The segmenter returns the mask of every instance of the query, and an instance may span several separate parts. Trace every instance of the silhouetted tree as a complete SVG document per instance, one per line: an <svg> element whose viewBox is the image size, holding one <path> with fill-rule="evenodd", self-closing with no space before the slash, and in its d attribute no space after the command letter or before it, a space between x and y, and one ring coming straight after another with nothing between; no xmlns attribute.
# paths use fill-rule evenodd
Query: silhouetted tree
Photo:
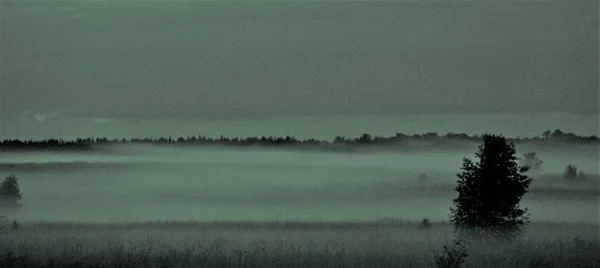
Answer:
<svg viewBox="0 0 600 268"><path fill-rule="evenodd" d="M564 174L563 172L563 177L569 179L575 179L577 178L578 170L577 166L570 164L565 168Z"/></svg>
<svg viewBox="0 0 600 268"><path fill-rule="evenodd" d="M546 131L542 133L543 138L545 139L549 139L551 136L552 132L550 130L546 130Z"/></svg>
<svg viewBox="0 0 600 268"><path fill-rule="evenodd" d="M432 223L431 222L429 219L430 218L426 218L422 219L419 225L420 228L427 229L431 228Z"/></svg>
<svg viewBox="0 0 600 268"><path fill-rule="evenodd" d="M451 209L451 220L459 234L492 235L496 236L511 237L516 236L528 221L527 210L519 208L519 203L529 187L531 180L526 174L528 166L517 166L514 143L509 143L502 135L484 135L483 142L476 154L480 162L475 163L469 159L464 158L461 172L457 173L458 179L456 189L459 196L453 200L454 205Z"/></svg>
<svg viewBox="0 0 600 268"><path fill-rule="evenodd" d="M75 150L84 151L93 150L95 145L118 144L128 143L162 145L175 144L189 144L200 145L204 144L243 145L312 145L335 144L362 145L366 146L375 145L403 145L405 141L427 141L440 142L439 145L451 144L455 141L480 141L481 137L477 135L470 136L464 133L448 133L444 135L440 135L434 132L410 135L398 133L391 137L373 136L367 133L355 138L346 138L338 135L332 142L312 139L304 140L298 140L292 137L255 137L250 137L243 139L223 137L211 138L200 135L186 138L180 137L174 140L172 136L152 138L148 137L142 138L120 139L115 138L111 139L100 137L77 138L72 141L49 139L36 141L32 140L0 140L0 151L45 150ZM548 130L541 135L544 137L507 139L517 143L521 142L536 143L541 141L570 142L589 144L600 142L600 138L596 136L579 136L573 133L566 133L557 129L552 131ZM531 167L535 171L535 166Z"/></svg>
<svg viewBox="0 0 600 268"><path fill-rule="evenodd" d="M563 137L561 136L565 133L563 131L559 129L555 129L552 134L552 137L558 138Z"/></svg>
<svg viewBox="0 0 600 268"><path fill-rule="evenodd" d="M422 135L422 136L424 139L435 140L439 139L439 137L438 133L434 132L429 132Z"/></svg>
<svg viewBox="0 0 600 268"><path fill-rule="evenodd" d="M333 143L339 144L343 143L347 142L346 141L345 137L341 136L336 136L333 141Z"/></svg>
<svg viewBox="0 0 600 268"><path fill-rule="evenodd" d="M367 133L365 133L360 136L359 141L361 143L368 143L372 141L373 139L371 135Z"/></svg>
<svg viewBox="0 0 600 268"><path fill-rule="evenodd" d="M22 206L18 203L22 198L22 194L19 187L18 180L16 176L7 176L0 186L0 212L5 212L10 213L15 211Z"/></svg>

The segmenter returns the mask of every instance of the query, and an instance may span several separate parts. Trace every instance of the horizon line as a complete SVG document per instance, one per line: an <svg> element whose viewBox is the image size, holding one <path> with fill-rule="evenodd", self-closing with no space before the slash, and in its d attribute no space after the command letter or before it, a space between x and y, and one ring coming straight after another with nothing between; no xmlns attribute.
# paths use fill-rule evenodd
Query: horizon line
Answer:
<svg viewBox="0 0 600 268"><path fill-rule="evenodd" d="M401 137L408 138L424 137L429 138L459 138L476 139L481 138L486 135L499 135L509 140L529 140L552 139L557 137L568 137L576 139L586 139L599 140L600 137L596 135L584 136L571 132L564 132L558 128L553 130L547 129L538 136L531 136L527 137L518 135L514 137L505 136L504 134L498 134L486 132L470 135L464 132L445 132L447 133L433 132L409 133L397 132L391 136L374 136L366 132L357 137L352 137L341 135L334 135L332 141L341 138L348 141L357 140L368 135L371 140L397 138ZM283 139L290 138L287 140L304 141L329 142L329 140L319 140L314 138L300 139L296 138L292 135L278 136L271 135L241 136L227 136L223 135L215 136L205 136L200 133L196 135L174 136L170 135L166 136L123 137L119 138L115 137L112 138L97 136L80 137L67 139L63 139L61 134L58 138L54 137L43 139L1 139L0 143L11 141L27 141L31 142L56 141L75 142L81 140L90 140L94 141L100 139L105 140L110 142L115 141L121 141L125 140L130 142L135 140L142 141L157 141L164 140L176 142L180 139L188 140L203 140L208 141L213 140L241 140L256 139L260 140L263 138L270 140ZM547 134L546 138L543 134Z"/></svg>

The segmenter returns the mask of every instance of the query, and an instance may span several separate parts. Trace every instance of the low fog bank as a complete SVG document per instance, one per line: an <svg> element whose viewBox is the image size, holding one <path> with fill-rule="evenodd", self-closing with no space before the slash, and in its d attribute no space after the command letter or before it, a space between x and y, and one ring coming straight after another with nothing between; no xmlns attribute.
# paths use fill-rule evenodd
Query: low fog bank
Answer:
<svg viewBox="0 0 600 268"><path fill-rule="evenodd" d="M350 153L328 152L301 152L293 150L282 150L215 148L182 148L127 145L123 147L115 147L100 153L9 153L0 155L0 175L17 174L24 195L20 215L21 220L65 221L198 220L272 220L276 218L295 220L373 220L379 216L415 220L426 218L434 220L447 220L452 199L456 197L454 190L455 174L461 166L463 157L474 158L474 150L458 150L436 149L406 152L370 152ZM535 151L544 162L541 174L536 174L530 192L524 200L524 206L530 208L533 221L585 222L598 223L599 205L598 152L591 150ZM586 179L579 182L565 180L560 176L567 164L575 164L588 175ZM521 154L535 148L518 149Z"/></svg>
<svg viewBox="0 0 600 268"><path fill-rule="evenodd" d="M275 165L298 166L349 167L399 169L405 171L434 172L455 172L461 164L463 157L474 158L478 143L464 143L462 149L438 147L428 147L402 148L392 151L386 149L370 148L360 148L350 151L308 151L289 148L269 148L251 147L237 148L218 146L204 146L194 147L139 145L114 145L101 148L97 151L91 152L12 152L0 153L0 164L51 163L82 164L82 163L145 164L171 163L176 164L206 164ZM517 145L517 153L520 157L524 152L536 152L539 158L544 161L544 173L549 174L562 173L567 164L574 164L587 173L597 173L600 165L600 147L596 146L564 145L551 147L545 146L523 145Z"/></svg>

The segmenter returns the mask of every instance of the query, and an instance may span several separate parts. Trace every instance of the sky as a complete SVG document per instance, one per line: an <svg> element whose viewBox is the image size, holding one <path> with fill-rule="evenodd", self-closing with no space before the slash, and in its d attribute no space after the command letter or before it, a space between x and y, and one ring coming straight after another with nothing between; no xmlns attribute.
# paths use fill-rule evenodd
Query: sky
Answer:
<svg viewBox="0 0 600 268"><path fill-rule="evenodd" d="M146 135L182 132L182 122L238 122L262 122L276 118L279 122L332 115L353 119L347 124L356 124L356 118L398 117L428 114L448 115L473 114L577 114L587 117L576 123L591 122L595 125L584 130L598 129L598 1L441 2L421 1L399 2L360 1L146 1L3 1L0 10L0 134L5 137L72 136L93 136L99 131L108 135ZM138 126L141 122L169 130L158 133ZM570 118L555 124L570 124ZM187 129L188 135L198 134Z"/></svg>

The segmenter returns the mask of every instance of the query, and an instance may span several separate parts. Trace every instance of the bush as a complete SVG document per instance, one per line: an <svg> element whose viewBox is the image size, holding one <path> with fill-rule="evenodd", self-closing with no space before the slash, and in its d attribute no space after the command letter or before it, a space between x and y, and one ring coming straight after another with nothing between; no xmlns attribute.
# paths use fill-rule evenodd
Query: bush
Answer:
<svg viewBox="0 0 600 268"><path fill-rule="evenodd" d="M423 229L427 229L431 228L431 224L432 225L429 219L427 218L425 218L420 222L419 227Z"/></svg>
<svg viewBox="0 0 600 268"><path fill-rule="evenodd" d="M564 178L571 179L575 179L577 178L577 174L578 170L577 166L570 164L565 168L565 170L563 176Z"/></svg>
<svg viewBox="0 0 600 268"><path fill-rule="evenodd" d="M18 222L16 220L12 220L12 222L8 217L0 215L0 232L7 232L11 230L16 230L20 227Z"/></svg>
<svg viewBox="0 0 600 268"><path fill-rule="evenodd" d="M520 200L528 190L531 180L525 173L530 169L526 166L517 166L514 143L508 143L503 136L485 135L483 143L476 154L479 159L479 163L475 163L465 157L461 172L457 173L458 179L456 189L460 196L453 200L454 205L451 209L451 220L459 234L490 235L512 238L517 235L528 221L527 210L519 207Z"/></svg>
<svg viewBox="0 0 600 268"><path fill-rule="evenodd" d="M448 247L447 245L443 247L443 254L439 255L436 254L435 264L437 268L460 268L464 262L468 255L466 248L465 242L460 240L455 240L452 246Z"/></svg>

